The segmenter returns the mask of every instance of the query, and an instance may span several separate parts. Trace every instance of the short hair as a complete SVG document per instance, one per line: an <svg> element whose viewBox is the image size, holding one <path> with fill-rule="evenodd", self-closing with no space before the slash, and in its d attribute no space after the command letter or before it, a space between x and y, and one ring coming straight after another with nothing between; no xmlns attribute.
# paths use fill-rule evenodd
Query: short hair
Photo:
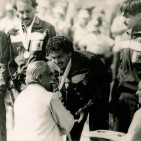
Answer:
<svg viewBox="0 0 141 141"><path fill-rule="evenodd" d="M54 52L52 51L57 51L61 50L65 53L69 53L73 52L74 48L73 50L73 45L72 41L68 38L64 36L56 36L51 38L50 38L47 45L47 53Z"/></svg>
<svg viewBox="0 0 141 141"><path fill-rule="evenodd" d="M19 1L21 1L28 4L31 3L33 7L33 8L39 5L38 4L36 1L37 0L15 0L13 7L13 8L17 10L16 2L17 3Z"/></svg>
<svg viewBox="0 0 141 141"><path fill-rule="evenodd" d="M136 15L136 14L141 12L141 0L125 0L122 4L120 8L121 12L124 13L125 16L127 12L128 13L131 15Z"/></svg>
<svg viewBox="0 0 141 141"><path fill-rule="evenodd" d="M26 84L37 83L38 83L38 79L39 75L43 75L48 73L46 72L50 73L48 71L50 70L49 67L46 62L42 61L37 61L33 62L29 63L29 64L26 71Z"/></svg>

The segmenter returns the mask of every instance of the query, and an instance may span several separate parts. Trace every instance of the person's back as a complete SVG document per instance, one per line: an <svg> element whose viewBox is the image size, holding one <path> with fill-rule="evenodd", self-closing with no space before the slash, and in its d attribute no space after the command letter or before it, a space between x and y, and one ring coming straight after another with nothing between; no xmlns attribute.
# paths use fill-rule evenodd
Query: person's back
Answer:
<svg viewBox="0 0 141 141"><path fill-rule="evenodd" d="M27 69L27 74L26 78L28 86L19 94L15 101L14 106L14 112L13 123L14 125L11 134L8 138L9 141L59 141L63 141L63 135L68 135L70 131L73 126L74 122L73 116L71 115L69 111L67 111L61 102L56 94L48 91L50 88L50 81L51 75L49 67L46 68L46 62L41 61L37 61L37 62L30 63Z"/></svg>
<svg viewBox="0 0 141 141"><path fill-rule="evenodd" d="M60 132L55 122L52 118L52 114L50 108L50 101L54 94L46 91L44 88L37 84L31 84L33 85L29 85L17 98L14 105L14 114L15 112L14 119L15 117L14 122L15 123L14 130L16 136L15 140L35 140L42 141L46 140L46 139L50 141L57 140L61 140Z"/></svg>

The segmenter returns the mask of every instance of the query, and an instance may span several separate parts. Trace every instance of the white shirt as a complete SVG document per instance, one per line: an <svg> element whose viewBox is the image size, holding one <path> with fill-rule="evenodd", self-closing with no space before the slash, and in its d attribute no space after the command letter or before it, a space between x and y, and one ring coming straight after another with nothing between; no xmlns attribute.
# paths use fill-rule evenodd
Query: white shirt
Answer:
<svg viewBox="0 0 141 141"><path fill-rule="evenodd" d="M14 104L14 121L13 138L8 141L59 141L63 141L63 135L68 134L72 128L74 124L74 119L72 115L71 115L69 111L67 111L57 96L58 95L52 94L54 93L49 92L41 86L37 84L30 84L25 90L20 93L16 100Z"/></svg>

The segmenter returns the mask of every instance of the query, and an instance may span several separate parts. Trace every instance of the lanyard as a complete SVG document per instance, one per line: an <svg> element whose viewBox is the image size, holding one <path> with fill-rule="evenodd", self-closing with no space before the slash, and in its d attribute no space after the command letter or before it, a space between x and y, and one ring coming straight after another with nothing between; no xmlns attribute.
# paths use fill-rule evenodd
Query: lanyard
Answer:
<svg viewBox="0 0 141 141"><path fill-rule="evenodd" d="M36 18L36 16L35 16L31 24L27 29L26 27L27 32L25 32L27 33L23 32L22 25L21 23L20 26L19 31L22 37L22 42L25 49L29 51L29 44L31 33L32 28Z"/></svg>
<svg viewBox="0 0 141 141"><path fill-rule="evenodd" d="M64 73L62 77L61 81L59 85L59 92L61 90L66 79L70 70L71 66L71 59L70 59Z"/></svg>

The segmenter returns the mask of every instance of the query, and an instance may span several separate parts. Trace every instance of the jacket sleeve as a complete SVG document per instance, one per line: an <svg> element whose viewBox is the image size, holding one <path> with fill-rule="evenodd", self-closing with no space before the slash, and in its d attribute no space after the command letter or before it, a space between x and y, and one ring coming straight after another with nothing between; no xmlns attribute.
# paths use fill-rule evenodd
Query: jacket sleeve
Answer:
<svg viewBox="0 0 141 141"><path fill-rule="evenodd" d="M8 81L8 63L10 58L9 53L9 49L7 37L5 33L1 32L0 33L0 95L4 95L5 92L7 88L6 86Z"/></svg>
<svg viewBox="0 0 141 141"><path fill-rule="evenodd" d="M52 114L54 119L56 123L60 129L61 134L64 135L68 135L74 124L74 119L70 112L67 110L65 108L62 103L58 97L59 96L54 95L51 100L51 104L50 102Z"/></svg>
<svg viewBox="0 0 141 141"><path fill-rule="evenodd" d="M99 103L98 100L99 99L105 101L107 104L108 102L110 90L110 80L108 74L108 73L105 66L97 57L98 56L93 56L90 60L89 64L90 68L89 80L87 84L87 89L89 93L90 99L94 100L94 103Z"/></svg>
<svg viewBox="0 0 141 141"><path fill-rule="evenodd" d="M50 38L51 38L55 36L56 36L56 34L55 27L53 26L51 26L49 30L49 32Z"/></svg>

